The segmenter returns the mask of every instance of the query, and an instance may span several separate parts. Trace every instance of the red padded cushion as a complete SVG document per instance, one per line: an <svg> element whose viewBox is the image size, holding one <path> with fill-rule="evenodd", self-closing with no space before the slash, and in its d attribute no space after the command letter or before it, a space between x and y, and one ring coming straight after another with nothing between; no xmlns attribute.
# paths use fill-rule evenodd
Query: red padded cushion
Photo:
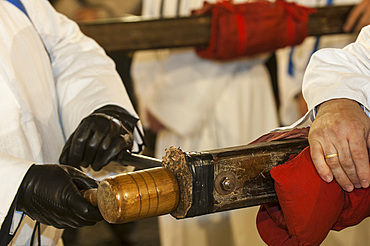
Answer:
<svg viewBox="0 0 370 246"><path fill-rule="evenodd" d="M300 43L308 36L308 15L314 12L314 9L305 7L279 0L275 2L265 1L264 0L239 4L234 4L230 1L223 0L213 4L205 2L203 8L192 12L199 15L206 14L212 14L212 21L209 45L205 48L201 47L196 49L198 55L204 58L218 60L229 60L244 56L252 56L266 52L271 52L279 48L295 45Z"/></svg>
<svg viewBox="0 0 370 246"><path fill-rule="evenodd" d="M331 229L336 230L341 230L345 228L359 224L361 221L370 216L370 189L369 188L365 189L356 189L350 193L345 193L345 202L344 207L338 220L334 227Z"/></svg>
<svg viewBox="0 0 370 246"><path fill-rule="evenodd" d="M275 182L275 189L279 200L279 204L273 204L262 206L257 216L257 227L261 237L268 245L319 245L325 238L331 229L339 230L357 224L370 215L370 189L356 189L350 193L344 192L336 182L327 183L320 178L315 169L311 160L309 146L298 155L298 156L284 164L271 169L271 175Z"/></svg>

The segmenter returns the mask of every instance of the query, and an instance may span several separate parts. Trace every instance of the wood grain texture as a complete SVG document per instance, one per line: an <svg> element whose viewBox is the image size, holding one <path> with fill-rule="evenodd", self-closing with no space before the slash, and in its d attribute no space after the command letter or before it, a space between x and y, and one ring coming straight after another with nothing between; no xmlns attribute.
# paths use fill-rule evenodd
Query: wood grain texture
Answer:
<svg viewBox="0 0 370 246"><path fill-rule="evenodd" d="M139 17L132 18L132 17L89 22L79 23L81 29L86 35L91 37L95 40L108 52L117 51L132 51L153 49L168 48L191 47L207 46L210 38L211 20L211 16L194 16L190 17L153 19L147 19ZM342 27L353 5L348 6L336 6L317 8L317 13L310 16L308 25L309 35L314 36L332 34L343 33Z"/></svg>
<svg viewBox="0 0 370 246"><path fill-rule="evenodd" d="M198 152L185 152L178 148L171 147L166 150L166 154L163 158L163 167L154 168L113 176L101 181L98 188L83 192L85 197L93 203L97 201L98 207L104 219L110 223L123 223L150 217L171 213L175 218L179 219L234 209L259 205L277 201L273 180L270 175L270 169L285 162L302 151L309 144L306 138L280 141L266 142ZM206 176L202 176L202 171L206 171Z"/></svg>
<svg viewBox="0 0 370 246"><path fill-rule="evenodd" d="M81 193L92 205L96 207L98 206L97 197L97 188L94 189L82 190Z"/></svg>
<svg viewBox="0 0 370 246"><path fill-rule="evenodd" d="M99 184L97 195L98 207L104 219L110 223L123 223L145 218L162 215L172 212L177 206L179 199L179 193L177 181L172 172L165 168L159 167L115 176L105 179Z"/></svg>

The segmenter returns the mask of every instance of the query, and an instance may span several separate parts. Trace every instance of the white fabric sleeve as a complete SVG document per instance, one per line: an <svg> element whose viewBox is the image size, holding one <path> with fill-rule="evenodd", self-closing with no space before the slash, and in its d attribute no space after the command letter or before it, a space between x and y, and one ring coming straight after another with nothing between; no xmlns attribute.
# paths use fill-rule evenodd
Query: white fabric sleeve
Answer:
<svg viewBox="0 0 370 246"><path fill-rule="evenodd" d="M59 110L66 138L71 134L83 118L88 115L96 109L108 104L118 105L124 108L134 116L138 117L131 103L122 81L119 75L116 71L114 62L107 56L102 48L93 40L84 35L80 30L77 24L61 14L56 12L49 2L45 0L31 0L24 3L33 23L41 37L49 55L51 60L56 86L59 103Z"/></svg>
<svg viewBox="0 0 370 246"><path fill-rule="evenodd" d="M0 224L2 224L18 191L18 189L22 181L24 176L33 162L32 162L2 153L0 153L0 158L1 162L0 169L0 180L5 183L0 186L0 201L1 199L0 208Z"/></svg>
<svg viewBox="0 0 370 246"><path fill-rule="evenodd" d="M343 49L322 49L315 53L311 59L305 74L303 82L303 91L304 97L308 105L309 112L315 107L328 100L338 98L345 98L354 100L358 102L368 109L370 104L370 26L366 26L361 32L355 43L350 44Z"/></svg>

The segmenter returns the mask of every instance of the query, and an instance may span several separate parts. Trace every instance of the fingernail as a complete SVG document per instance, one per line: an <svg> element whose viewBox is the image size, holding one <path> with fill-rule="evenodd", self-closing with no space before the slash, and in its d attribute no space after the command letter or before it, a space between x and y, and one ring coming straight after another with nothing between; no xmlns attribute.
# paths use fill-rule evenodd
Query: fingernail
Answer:
<svg viewBox="0 0 370 246"><path fill-rule="evenodd" d="M363 188L368 188L369 186L369 182L367 180L363 180L362 179L361 184Z"/></svg>
<svg viewBox="0 0 370 246"><path fill-rule="evenodd" d="M353 190L353 186L351 185L346 185L344 188L345 191L350 192Z"/></svg>
<svg viewBox="0 0 370 246"><path fill-rule="evenodd" d="M362 188L362 185L360 184L355 184L355 188L360 189L358 188Z"/></svg>
<svg viewBox="0 0 370 246"><path fill-rule="evenodd" d="M333 179L331 175L326 175L328 176L324 176L324 181L327 181L325 182L330 183Z"/></svg>

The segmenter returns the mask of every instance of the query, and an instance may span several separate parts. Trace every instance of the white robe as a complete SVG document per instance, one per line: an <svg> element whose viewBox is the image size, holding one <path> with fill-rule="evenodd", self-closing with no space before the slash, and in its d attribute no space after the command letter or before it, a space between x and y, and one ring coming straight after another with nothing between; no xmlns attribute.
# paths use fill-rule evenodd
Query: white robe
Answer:
<svg viewBox="0 0 370 246"><path fill-rule="evenodd" d="M217 62L198 58L192 48L167 50L145 51L135 53L132 68L133 81L139 104L139 115L145 125L145 111L149 110L167 128L158 132L155 148L157 157L163 157L165 148L172 146L179 147L185 151L197 151L246 144L263 134L278 126L276 107L268 73L264 64L266 56L227 62ZM253 207L181 220L176 220L169 215L160 217L160 238L163 246L198 246L207 245L212 246L223 245L265 245L260 238L256 228L256 216L258 207ZM203 0L181 1L164 1L163 11L164 16L189 15L191 9L201 8ZM148 0L143 3L145 16L158 17L160 10L160 0ZM177 2L181 2L181 5L177 14Z"/></svg>
<svg viewBox="0 0 370 246"><path fill-rule="evenodd" d="M83 35L76 24L54 10L47 0L28 0L23 2L32 22L27 17L23 12L7 1L0 1L0 115L0 223L2 223L16 194L23 177L32 163L58 163L58 159L66 138L72 133L81 120L95 109L107 104L121 105L135 115L134 111L119 75L115 72L114 63L105 55L103 50L92 40ZM28 245L34 224L30 218L26 217L12 242L16 245ZM63 231L42 225L41 230L43 234L42 245L56 245Z"/></svg>
<svg viewBox="0 0 370 246"><path fill-rule="evenodd" d="M335 98L346 98L354 100L365 106L368 111L370 108L370 26L366 26L362 31L356 42L347 46L343 49L324 49L320 50L313 55L305 74L303 82L303 94L308 105L309 113L316 106L325 101ZM368 218L358 225L347 228L339 232L330 232L328 236L322 244L324 246L368 245L370 241L370 219Z"/></svg>

